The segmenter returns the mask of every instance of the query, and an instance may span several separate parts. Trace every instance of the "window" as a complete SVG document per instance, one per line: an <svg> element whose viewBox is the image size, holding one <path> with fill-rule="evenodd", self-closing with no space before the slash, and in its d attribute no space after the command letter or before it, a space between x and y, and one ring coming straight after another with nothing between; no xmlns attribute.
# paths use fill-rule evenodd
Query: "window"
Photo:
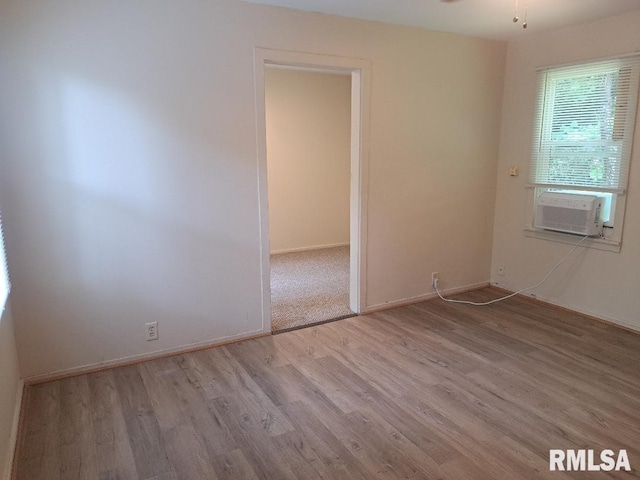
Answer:
<svg viewBox="0 0 640 480"><path fill-rule="evenodd" d="M622 222L623 208L619 208L624 199L626 191L634 130L640 71L640 55L572 66L539 70L539 95L535 125L531 175L530 181L537 195L544 191L551 191L602 196L605 200L603 219L609 231ZM611 231L606 236L613 238Z"/></svg>
<svg viewBox="0 0 640 480"><path fill-rule="evenodd" d="M0 220L0 314L4 311L6 304L10 287L5 254L3 237L2 230L1 217Z"/></svg>

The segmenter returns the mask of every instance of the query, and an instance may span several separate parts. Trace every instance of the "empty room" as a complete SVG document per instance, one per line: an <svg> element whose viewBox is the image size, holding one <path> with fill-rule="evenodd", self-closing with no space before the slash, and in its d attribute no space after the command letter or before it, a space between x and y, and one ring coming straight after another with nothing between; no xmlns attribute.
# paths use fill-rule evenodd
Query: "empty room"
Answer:
<svg viewBox="0 0 640 480"><path fill-rule="evenodd" d="M396 479L620 479L640 477L640 22L638 0L407 0L183 0L1 0L0 17L0 480ZM316 266L301 259L290 273L280 274L281 260L340 252L340 260ZM337 302L319 314L316 307L330 303L324 287L335 289ZM284 309L290 291L303 293Z"/></svg>

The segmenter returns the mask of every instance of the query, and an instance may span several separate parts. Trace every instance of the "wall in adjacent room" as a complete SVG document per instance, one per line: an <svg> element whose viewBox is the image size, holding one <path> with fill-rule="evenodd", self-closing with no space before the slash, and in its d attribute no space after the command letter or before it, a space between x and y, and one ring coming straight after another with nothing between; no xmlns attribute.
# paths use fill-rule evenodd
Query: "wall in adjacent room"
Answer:
<svg viewBox="0 0 640 480"><path fill-rule="evenodd" d="M345 244L349 243L351 108L351 76L275 68L265 70L265 88L270 246L271 252L276 252Z"/></svg>
<svg viewBox="0 0 640 480"><path fill-rule="evenodd" d="M366 307L376 307L432 295L430 272L439 270L443 289L483 284L489 280L503 77L506 43L450 34L251 4L235 0L163 2L140 0L136 2L5 0L0 3L0 102L0 153L2 160L3 214L13 287L12 305L22 375L30 378L102 364L270 331L268 319L263 323L254 64L255 46L367 59L371 65L369 168ZM159 321L159 340L146 343L144 323Z"/></svg>
<svg viewBox="0 0 640 480"><path fill-rule="evenodd" d="M536 100L536 68L541 67L596 59L640 51L640 11L588 24L529 36L509 44L508 48L503 105L493 253L492 282L514 290L537 284L570 249L569 245L541 239L525 237L523 231L526 221L527 201L532 192L526 187ZM581 248L561 266L545 284L534 292L538 298L640 330L640 296L631 293L640 280L640 121L636 121L635 135L621 251L617 253ZM519 165L523 173L518 177L509 177L510 165ZM504 265L506 275L502 277L497 275L498 265Z"/></svg>

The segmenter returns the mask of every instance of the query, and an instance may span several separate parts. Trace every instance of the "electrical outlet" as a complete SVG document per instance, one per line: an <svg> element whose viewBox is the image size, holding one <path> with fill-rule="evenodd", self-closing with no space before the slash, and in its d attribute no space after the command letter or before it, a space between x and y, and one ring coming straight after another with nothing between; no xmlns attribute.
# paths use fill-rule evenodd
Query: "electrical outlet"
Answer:
<svg viewBox="0 0 640 480"><path fill-rule="evenodd" d="M146 334L146 340L148 341L153 340L157 340L158 338L158 322L150 322L145 324Z"/></svg>
<svg viewBox="0 0 640 480"><path fill-rule="evenodd" d="M436 282L439 282L439 272L432 272L432 287L433 285L435 289Z"/></svg>
<svg viewBox="0 0 640 480"><path fill-rule="evenodd" d="M501 276L505 276L505 266L503 265L499 265L501 266L498 266L497 274Z"/></svg>

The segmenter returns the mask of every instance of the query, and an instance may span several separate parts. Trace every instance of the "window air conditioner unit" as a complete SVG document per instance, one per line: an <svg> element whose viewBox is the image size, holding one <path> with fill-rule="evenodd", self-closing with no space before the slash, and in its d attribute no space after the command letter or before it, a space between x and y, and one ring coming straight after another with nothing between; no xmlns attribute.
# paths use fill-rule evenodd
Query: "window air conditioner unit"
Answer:
<svg viewBox="0 0 640 480"><path fill-rule="evenodd" d="M543 192L536 200L534 227L543 229L587 236L601 236L603 228L601 217L601 210L603 206L604 199L594 195L582 195L561 193Z"/></svg>

